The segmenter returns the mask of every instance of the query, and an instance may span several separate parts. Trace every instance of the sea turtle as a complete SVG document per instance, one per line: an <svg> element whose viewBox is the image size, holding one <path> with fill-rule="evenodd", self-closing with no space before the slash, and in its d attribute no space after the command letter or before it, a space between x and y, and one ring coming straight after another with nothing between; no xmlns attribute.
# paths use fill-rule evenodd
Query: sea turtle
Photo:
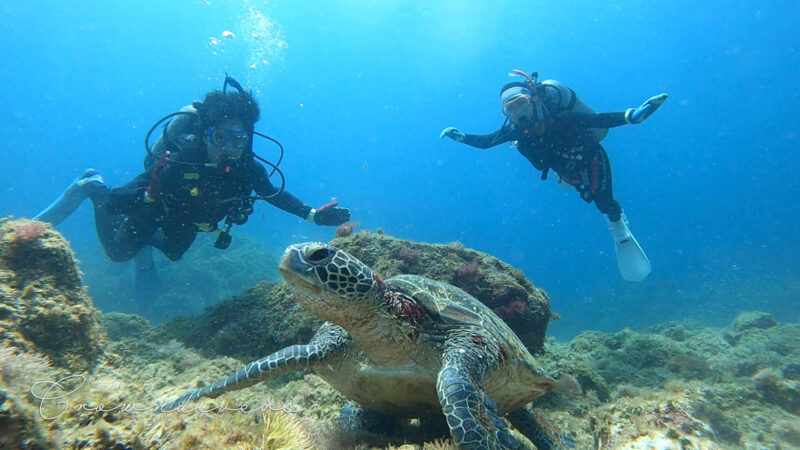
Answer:
<svg viewBox="0 0 800 450"><path fill-rule="evenodd" d="M487 307L460 289L451 285L414 275L399 275L385 280L347 252L324 243L303 243L289 246L281 259L279 271L288 285L299 292L298 302L312 313L326 321L307 345L290 346L249 364L229 377L188 393L163 406L161 410L171 410L199 397L216 397L226 392L243 388L280 374L306 368L314 369L319 376L359 406L349 403L340 413L339 424L350 430L376 422L376 418L424 418L444 414L452 439L462 449L494 449L517 448L517 443L502 416L540 448L574 448L572 439L558 432L526 405L555 387L554 380L544 375L520 340L504 322Z"/></svg>

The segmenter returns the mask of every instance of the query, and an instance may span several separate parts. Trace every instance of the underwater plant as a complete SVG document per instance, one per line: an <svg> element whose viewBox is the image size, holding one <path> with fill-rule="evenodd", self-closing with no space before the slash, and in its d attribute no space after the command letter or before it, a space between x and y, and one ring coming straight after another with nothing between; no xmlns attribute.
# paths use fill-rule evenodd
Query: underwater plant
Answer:
<svg viewBox="0 0 800 450"><path fill-rule="evenodd" d="M32 220L18 220L14 229L13 236L13 240L18 243L24 243L31 242L40 238L44 235L47 230L48 225L43 222Z"/></svg>
<svg viewBox="0 0 800 450"><path fill-rule="evenodd" d="M336 230L336 237L345 237L353 233L354 229L360 225L360 221L349 221L338 226Z"/></svg>

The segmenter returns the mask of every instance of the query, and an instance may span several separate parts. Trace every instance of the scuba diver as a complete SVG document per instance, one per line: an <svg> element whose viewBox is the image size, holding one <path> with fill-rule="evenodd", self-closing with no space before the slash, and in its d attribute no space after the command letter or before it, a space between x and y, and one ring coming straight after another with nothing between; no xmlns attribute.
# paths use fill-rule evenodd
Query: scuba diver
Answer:
<svg viewBox="0 0 800 450"><path fill-rule="evenodd" d="M97 170L89 169L69 186L53 203L33 218L49 222L56 226L64 220L89 196L93 204L97 235L108 257L117 263L135 258L134 295L139 298L153 293L157 280L154 269L151 246L158 249L170 260L178 260L189 249L199 231L214 231L219 233L214 246L225 250L231 241L229 232L232 225L243 225L252 213L254 200L264 200L281 209L318 225L337 226L350 220L349 209L337 207L335 202L316 209L309 206L284 189L285 180L277 165L263 159L253 152L253 139L256 135L272 141L282 148L277 141L253 130L261 112L252 92L244 90L238 82L226 74L223 89L208 92L202 102L197 101L178 112L167 115L151 127L145 138L145 171L123 186L110 190ZM155 145L149 146L150 136L154 129L168 119ZM276 172L281 176L280 187L273 186L269 177ZM271 173L260 163L257 159L272 167ZM221 229L217 224L224 219L224 225Z"/></svg>
<svg viewBox="0 0 800 450"><path fill-rule="evenodd" d="M608 217L609 229L614 240L619 269L623 278L630 281L641 281L651 272L650 262L627 226L627 220L620 205L613 197L611 168L608 156L600 143L608 132L608 128L641 123L659 108L669 95L663 93L649 98L640 107L627 109L623 112L596 113L580 99L571 88L555 80L538 81L538 72L531 75L515 69L510 75L523 75L525 82L509 82L501 88L500 98L505 121L499 130L486 136L464 133L453 127L447 127L440 133L440 138L447 136L455 141L484 150L509 141L540 172L542 180L546 180L551 170L556 173L558 183L565 187L575 188L586 203L594 202L599 211Z"/></svg>

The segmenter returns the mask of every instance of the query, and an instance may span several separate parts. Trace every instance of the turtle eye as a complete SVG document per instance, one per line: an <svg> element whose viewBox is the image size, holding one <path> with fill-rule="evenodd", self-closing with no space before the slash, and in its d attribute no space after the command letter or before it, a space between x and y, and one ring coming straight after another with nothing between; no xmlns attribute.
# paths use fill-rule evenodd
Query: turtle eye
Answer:
<svg viewBox="0 0 800 450"><path fill-rule="evenodd" d="M307 254L306 259L308 262L315 263L322 263L328 259L332 255L328 248L319 248L314 250Z"/></svg>

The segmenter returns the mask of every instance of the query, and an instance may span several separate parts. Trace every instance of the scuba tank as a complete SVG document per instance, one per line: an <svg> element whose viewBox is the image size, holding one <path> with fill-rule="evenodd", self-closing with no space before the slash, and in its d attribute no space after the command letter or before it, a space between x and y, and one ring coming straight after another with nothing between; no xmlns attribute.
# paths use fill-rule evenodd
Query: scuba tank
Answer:
<svg viewBox="0 0 800 450"><path fill-rule="evenodd" d="M524 76L529 89L532 93L536 109L536 120L542 120L550 114L547 107L548 106L555 106L556 112L565 111L572 111L582 113L596 114L595 111L578 97L574 90L556 80L545 80L538 83L538 72L534 72L530 74L520 70L513 70L508 74L511 76ZM608 135L608 128L589 128L597 142L601 141Z"/></svg>
<svg viewBox="0 0 800 450"><path fill-rule="evenodd" d="M187 133L186 130L193 130L198 128L197 111L193 105L186 105L179 112L173 113L172 118L167 125L163 127L161 136L146 153L144 161L144 165L145 169L149 168L152 164L156 163L165 151L178 152L197 145L196 140L201 138L195 135Z"/></svg>
<svg viewBox="0 0 800 450"><path fill-rule="evenodd" d="M556 80L545 80L538 84L544 87L544 97L548 103L557 105L558 111L572 111L582 113L595 114L595 111L578 97L574 90ZM608 135L608 128L589 128L597 142L601 141Z"/></svg>

